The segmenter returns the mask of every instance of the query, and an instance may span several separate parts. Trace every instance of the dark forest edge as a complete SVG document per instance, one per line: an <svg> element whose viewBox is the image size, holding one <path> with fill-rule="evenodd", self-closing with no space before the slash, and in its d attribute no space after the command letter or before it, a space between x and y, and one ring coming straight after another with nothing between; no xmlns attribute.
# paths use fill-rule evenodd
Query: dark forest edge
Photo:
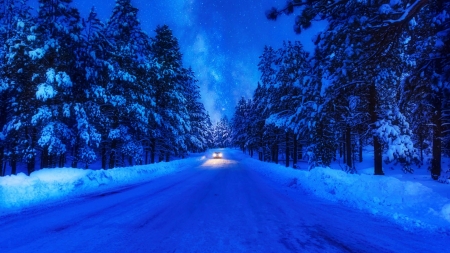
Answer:
<svg viewBox="0 0 450 253"><path fill-rule="evenodd" d="M117 0L109 20L105 23L101 22L93 8L86 19L80 17L78 10L71 6L71 0L39 0L38 16L32 15L26 0L0 0L0 97L0 126L2 131L0 135L0 154L1 176L5 175L8 164L12 174L16 174L18 166L25 165L29 174L37 169L68 166L87 168L90 164L101 160L101 168L106 169L127 165L152 163L169 160L171 156L184 157L191 152L202 152L212 145L212 128L209 116L200 100L200 94L196 79L191 69L183 67L178 41L166 25L156 27L155 37L150 37L142 31L137 15L138 9L132 6L129 0Z"/></svg>
<svg viewBox="0 0 450 253"><path fill-rule="evenodd" d="M362 160L363 145L371 145L374 149L374 175L383 175L383 153L386 161L401 163L405 172L412 172L411 165L415 163L421 165L428 161L431 178L446 182L450 176L450 168L442 168L441 156L450 152L450 2L438 0L358 1L319 0L289 0L283 8L272 8L265 13L268 19L276 20L280 15L290 15L297 11L293 31L300 33L311 26L314 21L326 20L329 26L315 38L316 49L313 55L306 54L300 42L285 42L280 49L265 47L258 66L261 73L260 80L252 98L247 100L243 98L239 101L232 121L233 131L233 142L243 150L258 151L259 159L278 163L279 152L292 159L295 167L300 157L307 154L311 168L330 164L337 154L344 158L347 172L355 172L354 160ZM425 154L430 154L431 160L424 161ZM285 166L290 166L287 158Z"/></svg>

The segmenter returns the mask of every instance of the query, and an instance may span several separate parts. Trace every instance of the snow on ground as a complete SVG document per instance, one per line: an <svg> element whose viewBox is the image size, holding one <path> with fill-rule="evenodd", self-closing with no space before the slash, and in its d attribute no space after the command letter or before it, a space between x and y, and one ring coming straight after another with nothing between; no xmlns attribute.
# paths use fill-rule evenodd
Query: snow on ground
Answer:
<svg viewBox="0 0 450 253"><path fill-rule="evenodd" d="M347 174L340 169L342 163L338 160L332 164L330 168L316 168L310 171L306 170L307 164L300 163L300 169L287 168L283 165L261 162L256 159L246 156L241 162L271 178L283 185L299 192L299 197L306 192L339 203L385 217L404 226L405 229L421 228L427 230L450 231L450 185L438 183L430 178L427 168L416 168L414 174L405 174L397 166L384 164L384 170L387 176L373 176L373 168L369 149L363 163L357 163L358 174ZM27 177L23 172L15 176L7 176L0 179L0 213L6 213L35 205L42 204L64 199L68 197L78 196L104 189L147 181L165 175L201 165L206 158L204 154L192 158L148 165L119 168L108 170L87 170L67 168L37 170ZM226 150L223 152L241 152L237 150ZM444 163L450 163L450 159L446 158Z"/></svg>
<svg viewBox="0 0 450 253"><path fill-rule="evenodd" d="M418 182L431 189L435 192L447 198L450 198L450 185L448 184L439 183L431 178L429 169L431 158L432 157L425 155L424 160L424 164L420 166L412 165L411 167L415 171L412 173L405 173L401 168L400 164L391 163L387 163L383 162L383 170L385 175L389 176L394 177L402 181L411 181ZM359 174L373 175L374 170L373 167L373 148L370 146L365 146L363 153L363 163L355 162L355 166ZM442 167L443 171L450 170L450 158L446 156L442 156ZM339 158L330 165L331 168L341 170L343 166L343 161Z"/></svg>
<svg viewBox="0 0 450 253"><path fill-rule="evenodd" d="M9 212L31 206L61 200L73 196L78 196L104 189L147 181L162 176L200 165L206 157L202 154L190 158L168 162L130 167L115 168L108 170L87 170L71 168L65 168L45 169L33 172L30 176L20 173L16 175L0 177L0 213Z"/></svg>
<svg viewBox="0 0 450 253"><path fill-rule="evenodd" d="M357 162L358 174L348 174L340 169L339 161L334 162L329 168L318 167L308 172L306 163L300 163L300 169L286 168L285 165L261 162L253 158L246 158L242 162L248 165L279 183L299 191L299 198L303 194L313 194L321 198L341 203L348 206L386 217L390 220L402 225L406 229L419 229L450 232L450 185L439 183L431 179L429 172L426 168L416 169L414 174L405 174L401 169L384 164L385 176L374 176L372 162L369 151L362 164Z"/></svg>

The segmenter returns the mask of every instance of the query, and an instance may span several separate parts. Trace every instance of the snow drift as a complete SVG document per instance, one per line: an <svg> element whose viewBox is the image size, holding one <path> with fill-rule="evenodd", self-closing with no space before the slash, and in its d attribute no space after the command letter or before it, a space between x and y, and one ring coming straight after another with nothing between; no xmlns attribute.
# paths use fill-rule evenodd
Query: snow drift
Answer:
<svg viewBox="0 0 450 253"><path fill-rule="evenodd" d="M385 176L377 176L361 174L348 174L342 171L328 168L316 168L310 171L301 170L297 170L280 165L262 162L249 158L245 158L242 162L281 184L313 194L321 198L342 203L348 206L387 217L391 220L404 226L405 229L415 228L419 227L424 229L437 230L450 230L450 199L444 197L436 193L431 189L417 182L403 181L393 177Z"/></svg>
<svg viewBox="0 0 450 253"><path fill-rule="evenodd" d="M62 199L72 196L83 195L98 190L99 188L104 189L117 186L147 181L167 174L174 173L193 166L199 165L206 157L202 156L168 162L163 162L155 164L128 167L116 168L108 170L86 170L71 168L65 168L45 169L33 172L30 176L20 173L17 175L7 176L0 178L0 210L4 211L14 209L18 209L30 206Z"/></svg>

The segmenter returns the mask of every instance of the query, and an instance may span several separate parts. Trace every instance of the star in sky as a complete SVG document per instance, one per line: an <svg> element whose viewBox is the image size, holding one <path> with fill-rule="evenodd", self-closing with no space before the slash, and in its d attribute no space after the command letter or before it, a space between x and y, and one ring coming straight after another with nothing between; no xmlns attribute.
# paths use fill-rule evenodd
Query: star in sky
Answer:
<svg viewBox="0 0 450 253"><path fill-rule="evenodd" d="M301 40L307 50L312 51L314 47L310 39L318 31L308 30L300 35L294 34L292 17L281 17L275 22L266 19L265 11L274 6L281 6L285 5L285 0L262 0L258 1L242 0L152 0L131 0L132 4L139 9L138 16L141 22L143 30L152 36L157 25L167 24L179 41L185 67L191 67L195 73L200 87L203 102L211 117L212 122L217 122L222 116L232 117L238 100L242 97L251 98L259 80L260 76L257 66L265 45L277 48L282 45L283 40ZM100 18L105 22L109 17L115 4L115 0L74 0L72 4L79 9L82 17L87 17L91 7L95 6ZM37 0L32 0L30 3L37 9Z"/></svg>

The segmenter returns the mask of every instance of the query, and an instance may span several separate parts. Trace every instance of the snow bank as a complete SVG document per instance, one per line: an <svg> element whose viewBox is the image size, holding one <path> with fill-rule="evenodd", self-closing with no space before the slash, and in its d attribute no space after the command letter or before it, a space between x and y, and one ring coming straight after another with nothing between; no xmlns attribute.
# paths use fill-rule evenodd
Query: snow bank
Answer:
<svg viewBox="0 0 450 253"><path fill-rule="evenodd" d="M29 176L22 173L17 175L7 176L0 178L0 211L5 211L13 209L18 209L38 204L62 199L69 196L81 195L92 192L99 189L99 187L105 188L146 181L165 175L177 172L190 167L199 165L205 158L205 156L167 162L163 162L155 164L130 167L117 168L109 170L86 170L70 168L65 168L45 169L34 172Z"/></svg>
<svg viewBox="0 0 450 253"><path fill-rule="evenodd" d="M371 213L384 216L404 226L406 229L419 227L424 229L439 230L450 230L450 199L443 197L421 183L408 181L402 181L396 178L387 176L378 176L359 174L348 174L342 171L328 168L316 168L310 171L300 170L296 170L279 165L261 162L254 159L248 158L241 161L244 163L281 184L288 186L292 188L297 188L313 194L321 198L342 203L348 206L371 212Z"/></svg>

